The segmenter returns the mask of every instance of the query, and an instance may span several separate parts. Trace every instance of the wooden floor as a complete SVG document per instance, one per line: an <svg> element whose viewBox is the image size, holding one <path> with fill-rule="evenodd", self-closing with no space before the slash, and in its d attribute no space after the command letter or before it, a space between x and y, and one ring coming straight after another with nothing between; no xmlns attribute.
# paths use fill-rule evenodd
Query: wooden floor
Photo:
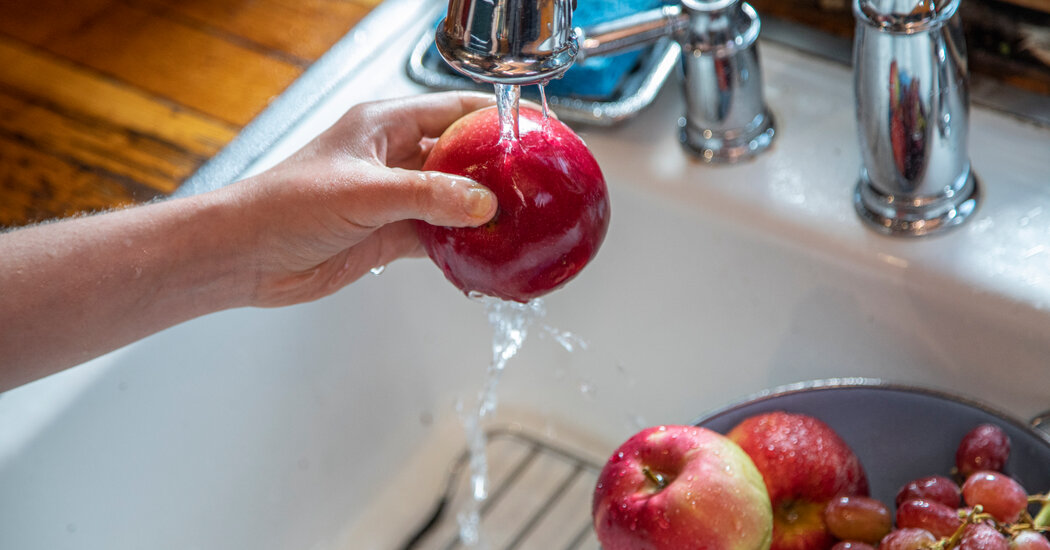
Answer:
<svg viewBox="0 0 1050 550"><path fill-rule="evenodd" d="M168 194L218 151L310 65L382 0L0 0L0 228L137 202Z"/></svg>

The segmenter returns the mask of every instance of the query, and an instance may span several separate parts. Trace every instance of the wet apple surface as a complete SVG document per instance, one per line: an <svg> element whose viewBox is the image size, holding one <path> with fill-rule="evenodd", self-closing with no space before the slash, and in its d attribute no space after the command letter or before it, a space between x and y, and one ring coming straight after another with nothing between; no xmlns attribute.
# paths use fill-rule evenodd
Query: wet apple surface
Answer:
<svg viewBox="0 0 1050 550"><path fill-rule="evenodd" d="M469 177L489 188L497 197L499 208L492 221L478 228L454 228L434 226L421 221L417 223L417 230L426 252L453 284L465 293L479 293L513 301L525 302L560 288L579 273L595 256L606 234L610 216L608 191L599 166L582 140L566 125L533 109L521 106L517 140L501 140L499 116L496 107L485 109L466 115L446 130L426 160L424 170L437 171Z"/></svg>

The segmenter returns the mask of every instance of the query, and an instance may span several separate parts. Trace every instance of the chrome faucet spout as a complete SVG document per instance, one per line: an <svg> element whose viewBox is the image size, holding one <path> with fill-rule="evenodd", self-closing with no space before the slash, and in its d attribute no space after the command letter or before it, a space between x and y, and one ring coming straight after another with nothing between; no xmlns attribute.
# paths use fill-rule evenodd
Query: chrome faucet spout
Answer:
<svg viewBox="0 0 1050 550"><path fill-rule="evenodd" d="M437 47L442 56L453 68L474 80L493 83L522 85L540 83L559 76L572 65L578 51L578 40L572 25L572 12L575 7L575 0L449 0L446 17L439 25L435 38Z"/></svg>
<svg viewBox="0 0 1050 550"><path fill-rule="evenodd" d="M500 84L537 84L560 76L575 61L639 47L672 36L681 48L680 65L683 76L686 111L679 121L680 139L686 150L707 162L735 162L749 158L767 149L775 134L773 117L765 103L757 47L760 23L754 8L740 0L687 0L581 29L571 27L575 0L449 0L447 16L439 25L435 39L440 54L454 69L478 81Z"/></svg>

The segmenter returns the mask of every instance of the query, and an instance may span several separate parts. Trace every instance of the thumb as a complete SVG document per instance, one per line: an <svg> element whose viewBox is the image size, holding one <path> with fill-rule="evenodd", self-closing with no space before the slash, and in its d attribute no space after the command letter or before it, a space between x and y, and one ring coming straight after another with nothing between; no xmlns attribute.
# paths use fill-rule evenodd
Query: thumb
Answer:
<svg viewBox="0 0 1050 550"><path fill-rule="evenodd" d="M364 225L379 226L406 219L419 219L434 225L456 227L478 226L487 222L495 215L497 208L497 199L491 191L470 178L431 171L421 171L393 168L383 170L373 182L377 184L367 207L356 221Z"/></svg>

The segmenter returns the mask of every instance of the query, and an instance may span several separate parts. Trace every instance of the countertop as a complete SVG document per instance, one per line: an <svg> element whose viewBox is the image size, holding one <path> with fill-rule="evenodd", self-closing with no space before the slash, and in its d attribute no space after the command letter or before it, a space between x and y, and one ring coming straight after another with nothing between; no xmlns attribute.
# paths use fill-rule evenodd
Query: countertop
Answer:
<svg viewBox="0 0 1050 550"><path fill-rule="evenodd" d="M70 3L59 0L40 0L32 2L6 2L0 10L0 153L0 229L145 201L169 194L237 136L239 132L375 6L381 0L189 0L88 0Z"/></svg>

